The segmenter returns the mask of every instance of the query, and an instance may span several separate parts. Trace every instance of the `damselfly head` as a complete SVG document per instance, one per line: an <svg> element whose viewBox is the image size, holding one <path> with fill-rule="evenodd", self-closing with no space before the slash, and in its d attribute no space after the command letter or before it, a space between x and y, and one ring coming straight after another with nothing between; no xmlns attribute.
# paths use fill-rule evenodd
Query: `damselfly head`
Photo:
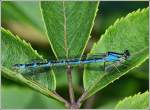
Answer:
<svg viewBox="0 0 150 110"><path fill-rule="evenodd" d="M124 52L124 56L126 60L130 55L130 54L129 50L125 50Z"/></svg>

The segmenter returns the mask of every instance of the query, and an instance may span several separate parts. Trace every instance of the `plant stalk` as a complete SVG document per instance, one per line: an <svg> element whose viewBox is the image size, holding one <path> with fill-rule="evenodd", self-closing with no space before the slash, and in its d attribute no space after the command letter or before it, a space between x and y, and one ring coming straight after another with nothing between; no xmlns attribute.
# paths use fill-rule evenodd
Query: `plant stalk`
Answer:
<svg viewBox="0 0 150 110"><path fill-rule="evenodd" d="M71 67L69 64L67 67L67 72L68 86L69 90L70 102L70 109L75 109L79 108L79 107L75 101L75 99L73 87L72 76Z"/></svg>
<svg viewBox="0 0 150 110"><path fill-rule="evenodd" d="M71 104L75 103L74 93L73 88L72 78L71 67L69 64L67 67L67 77L68 81L69 91L70 100Z"/></svg>
<svg viewBox="0 0 150 110"><path fill-rule="evenodd" d="M70 106L69 102L61 96L55 91L54 94L62 100L63 100L64 103L66 108L69 108Z"/></svg>

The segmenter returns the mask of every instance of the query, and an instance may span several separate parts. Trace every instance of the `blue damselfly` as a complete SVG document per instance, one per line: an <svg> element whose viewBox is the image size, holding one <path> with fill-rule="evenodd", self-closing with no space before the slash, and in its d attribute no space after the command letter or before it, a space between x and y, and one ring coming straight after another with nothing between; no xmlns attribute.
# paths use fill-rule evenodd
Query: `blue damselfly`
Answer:
<svg viewBox="0 0 150 110"><path fill-rule="evenodd" d="M127 50L126 49L123 53L109 52L101 54L98 54L90 55L86 58L85 56L80 58L67 59L57 60L47 60L40 62L41 61L37 62L33 62L25 64L17 64L13 65L13 69L14 68L18 70L22 73L32 73L34 71L43 72L50 69L52 67L57 66L74 65L84 64L95 63L102 62L104 63L104 67L105 67L105 63L108 62L124 62L130 55L129 51Z"/></svg>

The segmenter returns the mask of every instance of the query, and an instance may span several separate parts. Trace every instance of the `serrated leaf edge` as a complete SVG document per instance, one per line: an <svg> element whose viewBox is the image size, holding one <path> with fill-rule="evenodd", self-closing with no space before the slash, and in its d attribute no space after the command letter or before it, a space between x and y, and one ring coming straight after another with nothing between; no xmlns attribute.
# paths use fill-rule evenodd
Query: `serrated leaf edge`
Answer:
<svg viewBox="0 0 150 110"><path fill-rule="evenodd" d="M124 21L129 18L129 17L137 15L137 14L139 14L139 13L144 13L145 11L148 11L149 7L146 8L143 8L143 9L138 9L139 10L134 11L126 15L125 17L122 17L117 19L114 24L108 27L108 29L106 29L105 33L101 36L100 40L98 42L96 42L93 45L92 49L89 54L92 54L92 52L96 47L98 43L100 44L105 36L105 35L107 35L108 32L112 29L115 28L116 25L118 25L118 23L122 22L122 21ZM85 82L84 82L84 85L86 85ZM138 67L139 65L137 66ZM82 74L85 75L85 74ZM141 64L140 64L141 65ZM84 77L84 76L83 76ZM84 81L84 80L83 80ZM85 86L84 87L85 87Z"/></svg>
<svg viewBox="0 0 150 110"><path fill-rule="evenodd" d="M96 9L94 14L93 21L92 20L90 31L89 31L87 40L83 48L83 50L80 56L82 56L84 52L89 40L91 37L90 35L92 31L94 24L96 16L97 13L99 9L98 8L98 7L100 3L98 0L97 3Z"/></svg>
<svg viewBox="0 0 150 110"><path fill-rule="evenodd" d="M140 92L132 96L125 97L125 98L119 101L115 107L115 109L122 103L127 100L135 97L139 95L141 95L148 94L149 96L149 94L148 90L143 93Z"/></svg>
<svg viewBox="0 0 150 110"><path fill-rule="evenodd" d="M56 52L55 52L51 41L48 36L48 32L44 18L42 6L42 2L43 1L39 2L41 15L42 16L42 20L45 28L45 34L48 40L50 45L55 57L56 57L57 61L58 59Z"/></svg>
<svg viewBox="0 0 150 110"><path fill-rule="evenodd" d="M149 10L149 7L146 8L140 9L139 9L127 14L125 17L118 18L114 23L115 24L110 25L108 28L108 30L107 28L104 34L103 34L98 42L94 43L94 44L91 51L90 50L90 54L93 54L91 52L97 47L95 46L99 43L100 45L101 43L102 42L104 37L105 37L105 34L106 36L108 32L116 27L116 25L117 25L121 22L126 21L129 17L138 15L139 13L143 13Z"/></svg>
<svg viewBox="0 0 150 110"><path fill-rule="evenodd" d="M91 25L91 26L88 36L86 43L85 41L85 46L83 47L83 51L82 51L80 56L82 56L82 54L83 54L86 47L90 38L91 38L90 34L91 34L92 29L94 25L94 20L95 22L96 15L98 11L99 1L97 1L97 5L96 6L95 11ZM40 8L42 16L42 19L44 23L44 26L46 30L46 32L45 32L48 40L52 49L53 52L56 58L57 60L58 58L58 57L53 47L53 45L51 41L48 37L48 34L45 22L43 14L43 10L41 5L41 1L40 3Z"/></svg>
<svg viewBox="0 0 150 110"><path fill-rule="evenodd" d="M43 86L41 86L37 84L33 81L31 81L25 78L20 74L17 74L17 73L10 70L2 66L2 70L4 74L5 73L4 75L8 76L12 78L15 77L14 81L15 80L25 84L31 88L35 90L48 97L49 97L53 98L61 102L66 103L66 101L57 95L55 91L54 90L52 91L51 89L51 91ZM12 74L9 74L10 73Z"/></svg>
<svg viewBox="0 0 150 110"><path fill-rule="evenodd" d="M1 26L1 31L5 32L10 35L15 39L24 45L31 49L31 51L37 55L38 57L42 59L43 57L42 56L38 54L37 50L33 49L30 43L25 41L26 40L22 39L17 35L15 35L7 29L6 29L2 27Z"/></svg>
<svg viewBox="0 0 150 110"><path fill-rule="evenodd" d="M29 42L27 42L23 39L21 39L18 35L14 35L11 31L7 29L7 31L5 28L1 27L1 31L3 31L10 35L15 39L24 45L31 49L32 52L40 58L43 59L43 56L39 55L37 51L38 50L34 50ZM54 77L54 82L55 86L53 87L55 91L56 87L56 80L55 75L53 70L51 70L52 73ZM38 84L37 83L37 85L38 85Z"/></svg>
<svg viewBox="0 0 150 110"><path fill-rule="evenodd" d="M104 86L98 89L97 88L93 94L93 92L89 95L86 96L84 100L86 99L96 92L102 89L108 85L112 83L118 79L122 76L124 75L135 68L139 67L140 65L146 61L149 57L148 54L145 58L136 65L125 72L122 72L124 73L120 76L116 78ZM87 90L86 88L87 94L92 91L92 90L104 76L100 79L98 77L95 81L95 85L91 86L89 87L91 88L87 88Z"/></svg>

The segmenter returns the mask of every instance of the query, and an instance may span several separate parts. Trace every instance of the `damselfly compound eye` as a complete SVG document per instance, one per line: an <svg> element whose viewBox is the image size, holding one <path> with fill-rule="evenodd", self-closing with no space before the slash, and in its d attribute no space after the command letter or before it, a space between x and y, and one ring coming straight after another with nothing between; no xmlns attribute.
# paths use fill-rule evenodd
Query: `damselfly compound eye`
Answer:
<svg viewBox="0 0 150 110"><path fill-rule="evenodd" d="M124 52L124 56L126 60L130 55L130 54L129 50L125 50Z"/></svg>

